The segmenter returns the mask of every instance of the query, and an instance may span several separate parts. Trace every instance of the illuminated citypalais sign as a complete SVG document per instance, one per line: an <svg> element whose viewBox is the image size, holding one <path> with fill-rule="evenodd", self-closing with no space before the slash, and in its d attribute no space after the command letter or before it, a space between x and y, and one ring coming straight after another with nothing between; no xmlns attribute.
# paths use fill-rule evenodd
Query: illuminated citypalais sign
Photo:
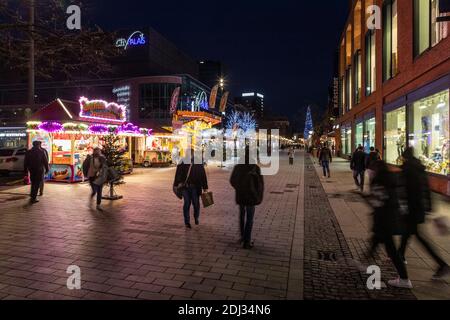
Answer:
<svg viewBox="0 0 450 320"><path fill-rule="evenodd" d="M116 40L116 44L115 44L117 48L122 48L126 50L130 47L142 46L146 44L147 43L146 38L143 32L139 31L134 31L127 39L125 38L120 38Z"/></svg>

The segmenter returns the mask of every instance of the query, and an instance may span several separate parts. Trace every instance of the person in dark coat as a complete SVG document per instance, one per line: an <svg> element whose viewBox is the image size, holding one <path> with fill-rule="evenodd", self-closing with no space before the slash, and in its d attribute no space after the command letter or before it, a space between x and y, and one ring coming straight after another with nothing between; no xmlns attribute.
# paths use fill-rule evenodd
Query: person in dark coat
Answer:
<svg viewBox="0 0 450 320"><path fill-rule="evenodd" d="M103 187L105 180L105 172L103 169L107 167L107 163L106 159L103 155L100 148L95 148L92 155L88 155L82 165L84 177L88 179L92 190L91 195L91 200L97 195L96 204L96 209L99 211L103 211L100 205L101 205L103 191Z"/></svg>
<svg viewBox="0 0 450 320"><path fill-rule="evenodd" d="M353 171L353 177L356 185L358 189L362 192L364 191L365 169L366 171L366 154L365 154L363 146L359 145L358 149L353 153L351 161L350 166Z"/></svg>
<svg viewBox="0 0 450 320"><path fill-rule="evenodd" d="M241 239L240 241L245 249L249 249L253 248L252 233L256 206L262 203L264 194L264 182L260 168L257 164L251 164L249 160L249 147L246 148L245 164L239 164L234 167L232 174L230 178L230 182L235 191L236 202L239 206L240 214L240 231Z"/></svg>
<svg viewBox="0 0 450 320"><path fill-rule="evenodd" d="M393 236L396 231L396 216L399 206L398 198L396 189L397 187L394 175L388 168L385 162L381 160L378 160L372 165L375 173L372 183L370 196L368 198L370 205L374 208L373 217L373 234L371 242L370 256L374 255L379 244L384 243L386 251L393 263L399 275L398 279L389 281L390 286L405 288L412 288L412 284L408 277L407 270L394 243Z"/></svg>
<svg viewBox="0 0 450 320"><path fill-rule="evenodd" d="M31 149L26 152L24 163L24 169L26 174L30 174L31 185L30 202L32 204L39 202L37 198L38 193L44 174L48 173L49 167L48 158L42 149L40 141L34 141Z"/></svg>
<svg viewBox="0 0 450 320"><path fill-rule="evenodd" d="M414 148L407 148L403 154L402 177L402 181L404 185L406 201L408 209L406 232L402 237L400 252L402 259L406 261L405 257L408 241L414 234L419 242L428 253L439 266L439 268L432 278L438 279L442 278L450 274L450 269L448 265L436 252L432 245L423 237L421 227L425 222L426 213L432 210L431 194L429 186L428 179L425 169L420 160L414 157Z"/></svg>
<svg viewBox="0 0 450 320"><path fill-rule="evenodd" d="M326 144L325 144L320 151L319 156L319 163L322 165L323 171L324 178L325 177L331 178L330 168L330 164L332 161L332 153L331 151Z"/></svg>
<svg viewBox="0 0 450 320"><path fill-rule="evenodd" d="M208 182L204 164L195 164L194 159L191 159L191 164L183 162L177 166L176 172L173 185L175 187L186 182L186 186L183 191L183 198L184 202L183 209L184 219L185 225L188 229L192 228L190 221L190 207L193 206L195 223L196 225L200 225L200 197L203 192L208 192Z"/></svg>

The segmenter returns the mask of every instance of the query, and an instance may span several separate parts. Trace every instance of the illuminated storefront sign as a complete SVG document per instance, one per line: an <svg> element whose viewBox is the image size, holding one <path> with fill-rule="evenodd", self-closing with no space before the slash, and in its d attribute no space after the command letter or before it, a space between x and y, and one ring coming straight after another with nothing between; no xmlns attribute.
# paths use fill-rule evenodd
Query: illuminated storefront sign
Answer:
<svg viewBox="0 0 450 320"><path fill-rule="evenodd" d="M117 87L113 88L113 94L116 95L117 99L117 103L126 107L126 119L129 120L130 101L131 97L131 87L128 85L123 85L125 86Z"/></svg>
<svg viewBox="0 0 450 320"><path fill-rule="evenodd" d="M83 96L79 101L80 103L80 117L84 118L108 121L122 123L126 121L126 107L115 103L109 103L105 101L101 100L89 100Z"/></svg>
<svg viewBox="0 0 450 320"><path fill-rule="evenodd" d="M134 31L128 38L128 39L124 38L120 38L116 40L116 44L115 44L117 48L124 48L124 50L127 50L129 46L130 47L141 46L145 45L147 43L146 38L143 32L139 31Z"/></svg>

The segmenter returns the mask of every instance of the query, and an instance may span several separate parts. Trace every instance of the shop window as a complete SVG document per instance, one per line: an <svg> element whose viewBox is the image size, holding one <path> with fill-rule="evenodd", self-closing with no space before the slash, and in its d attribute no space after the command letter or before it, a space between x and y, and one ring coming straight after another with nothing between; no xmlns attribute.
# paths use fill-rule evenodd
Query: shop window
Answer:
<svg viewBox="0 0 450 320"><path fill-rule="evenodd" d="M366 96L370 95L375 91L376 85L376 51L375 34L375 30L369 30L366 35L366 39L365 43L366 53L365 61L366 67Z"/></svg>
<svg viewBox="0 0 450 320"><path fill-rule="evenodd" d="M439 13L439 0L414 0L414 53L416 57L421 54L429 48L439 43L440 41L448 36L448 30L449 22L438 22L437 18L445 15Z"/></svg>
<svg viewBox="0 0 450 320"><path fill-rule="evenodd" d="M450 142L449 127L449 92L445 91L437 94L414 103L409 110L409 145L414 147L416 155L426 167L427 171L438 174L447 175L449 172L449 146Z"/></svg>
<svg viewBox="0 0 450 320"><path fill-rule="evenodd" d="M342 127L341 135L342 145L342 154L345 155L349 155L352 153L351 146L351 140L352 142L351 135L352 133L351 126L347 125Z"/></svg>
<svg viewBox="0 0 450 320"><path fill-rule="evenodd" d="M402 159L401 157L406 147L406 107L402 107L392 111L385 114L385 120L384 145L385 149L384 156L387 163L398 165L402 165Z"/></svg>
<svg viewBox="0 0 450 320"><path fill-rule="evenodd" d="M360 145L363 146L364 127L364 123L362 122L361 122L357 124L356 123L355 132L355 149L354 147L355 151Z"/></svg>
<svg viewBox="0 0 450 320"><path fill-rule="evenodd" d="M398 70L398 34L397 11L397 0L385 0L383 6L383 81L389 80L397 74Z"/></svg>
<svg viewBox="0 0 450 320"><path fill-rule="evenodd" d="M376 120L374 116L373 118L369 119L364 122L364 149L366 153L369 153L371 147L375 147L376 131Z"/></svg>

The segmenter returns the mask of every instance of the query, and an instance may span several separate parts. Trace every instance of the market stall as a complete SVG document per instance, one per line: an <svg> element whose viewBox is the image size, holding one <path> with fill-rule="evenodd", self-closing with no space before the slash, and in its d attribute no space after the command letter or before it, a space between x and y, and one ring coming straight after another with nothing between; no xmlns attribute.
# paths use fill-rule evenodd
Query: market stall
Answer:
<svg viewBox="0 0 450 320"><path fill-rule="evenodd" d="M120 148L123 148L124 156L128 160L123 169L123 173L130 172L132 167L131 145L139 140L143 140L151 134L151 130L137 127L125 121L125 107L100 100L89 100L81 97L79 104L58 99L39 111L33 117L34 121L27 122L28 143L31 148L32 142L38 140L42 142L42 147L46 149L49 156L50 170L45 180L64 182L76 182L83 181L82 164L88 154L92 153L93 148L104 146L104 137L112 134L119 137Z"/></svg>

